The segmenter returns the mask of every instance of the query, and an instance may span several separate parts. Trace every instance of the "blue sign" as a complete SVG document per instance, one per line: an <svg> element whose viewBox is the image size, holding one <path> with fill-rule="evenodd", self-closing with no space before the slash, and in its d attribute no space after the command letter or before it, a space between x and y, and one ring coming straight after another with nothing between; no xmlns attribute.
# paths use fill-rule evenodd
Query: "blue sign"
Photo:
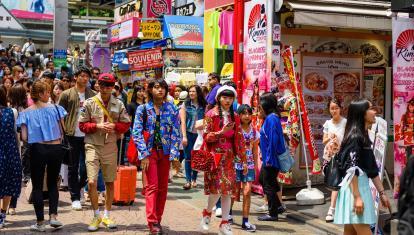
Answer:
<svg viewBox="0 0 414 235"><path fill-rule="evenodd" d="M165 15L164 18L163 30L164 38L171 38L173 42L173 47L179 49L203 49L204 17L185 16L181 16Z"/></svg>
<svg viewBox="0 0 414 235"><path fill-rule="evenodd" d="M113 57L112 64L118 66L118 70L121 71L129 70L129 67L127 53L126 51L118 51L116 52L115 52Z"/></svg>

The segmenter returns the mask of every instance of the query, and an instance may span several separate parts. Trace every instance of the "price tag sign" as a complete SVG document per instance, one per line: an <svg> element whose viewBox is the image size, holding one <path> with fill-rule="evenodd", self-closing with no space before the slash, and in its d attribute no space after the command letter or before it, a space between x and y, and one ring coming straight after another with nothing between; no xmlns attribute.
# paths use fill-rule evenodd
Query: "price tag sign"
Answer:
<svg viewBox="0 0 414 235"><path fill-rule="evenodd" d="M161 23L159 22L143 22L141 25L141 30L143 35L143 39L161 39Z"/></svg>
<svg viewBox="0 0 414 235"><path fill-rule="evenodd" d="M195 4L194 3L191 3L184 5L175 8L175 14L181 16L193 16L195 12L196 8Z"/></svg>

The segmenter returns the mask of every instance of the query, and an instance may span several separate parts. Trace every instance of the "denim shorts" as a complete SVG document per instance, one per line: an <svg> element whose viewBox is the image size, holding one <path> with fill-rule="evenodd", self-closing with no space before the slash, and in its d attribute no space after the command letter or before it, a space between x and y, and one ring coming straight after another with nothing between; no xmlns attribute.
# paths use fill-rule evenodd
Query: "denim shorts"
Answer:
<svg viewBox="0 0 414 235"><path fill-rule="evenodd" d="M255 170L253 169L248 169L248 171L247 175L243 175L243 170L236 170L236 180L237 182L241 182L245 183L247 182L251 182L255 181Z"/></svg>

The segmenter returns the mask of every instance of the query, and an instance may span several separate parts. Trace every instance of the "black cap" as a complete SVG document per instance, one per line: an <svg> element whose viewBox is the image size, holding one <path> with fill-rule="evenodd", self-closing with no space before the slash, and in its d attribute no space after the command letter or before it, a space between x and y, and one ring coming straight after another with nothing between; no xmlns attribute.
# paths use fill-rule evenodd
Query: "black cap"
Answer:
<svg viewBox="0 0 414 235"><path fill-rule="evenodd" d="M42 75L42 77L47 77L45 78L53 79L54 81L55 77L55 74L50 71L45 71Z"/></svg>

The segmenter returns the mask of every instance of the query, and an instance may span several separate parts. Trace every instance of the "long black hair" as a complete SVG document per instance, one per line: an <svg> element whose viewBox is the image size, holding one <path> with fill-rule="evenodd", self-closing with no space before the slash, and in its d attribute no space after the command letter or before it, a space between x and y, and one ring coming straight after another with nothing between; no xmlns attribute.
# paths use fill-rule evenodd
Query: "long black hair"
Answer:
<svg viewBox="0 0 414 235"><path fill-rule="evenodd" d="M196 89L197 97L197 101L198 105L204 109L206 108L207 104L207 102L205 98L204 97L201 87L197 85L193 85L188 88L188 91L190 91L190 89L194 88ZM189 106L191 103L191 101L189 97L188 100L186 102L186 106Z"/></svg>
<svg viewBox="0 0 414 235"><path fill-rule="evenodd" d="M156 78L158 79L153 79L149 81L147 89L148 93L148 96L149 100L153 101L152 90L155 86L157 84L162 87L165 91L164 99L165 98L167 98L168 94L168 89L169 91L168 85L165 80L161 78Z"/></svg>
<svg viewBox="0 0 414 235"><path fill-rule="evenodd" d="M260 104L266 116L267 116L272 113L274 113L280 117L280 111L278 106L278 102L275 95L274 94L270 92L265 92L267 93L263 93L260 97Z"/></svg>
<svg viewBox="0 0 414 235"><path fill-rule="evenodd" d="M223 127L223 121L224 121L223 117L223 113L222 108L220 102L220 98L224 96L225 97L230 97L235 98L235 94L230 90L223 90L217 97L217 104L219 113L220 121L220 125L219 123L220 128ZM233 106L233 104L231 104L229 112L233 123L235 120L235 116Z"/></svg>
<svg viewBox="0 0 414 235"><path fill-rule="evenodd" d="M365 146L370 146L371 142L368 135L368 132L365 127L365 117L366 113L370 107L369 101L365 99L359 99L361 100L352 101L350 104L348 109L347 122L345 127L344 138L341 145L341 150L343 146L345 146L356 140L359 144Z"/></svg>

